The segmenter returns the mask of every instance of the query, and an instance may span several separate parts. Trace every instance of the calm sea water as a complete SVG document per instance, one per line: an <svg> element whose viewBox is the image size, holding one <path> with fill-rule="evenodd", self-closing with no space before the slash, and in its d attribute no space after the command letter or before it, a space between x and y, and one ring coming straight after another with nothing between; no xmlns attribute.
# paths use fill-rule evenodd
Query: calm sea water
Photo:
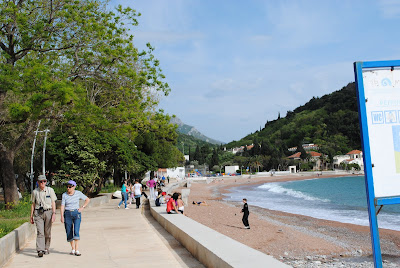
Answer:
<svg viewBox="0 0 400 268"><path fill-rule="evenodd" d="M240 201L246 197L250 206L257 206L269 209L308 216L316 218L367 226L369 225L366 194L365 192L364 177L358 176L356 177L322 178L299 181L288 182L270 183L254 186L244 186L233 188L232 193L226 194L224 199L228 201ZM396 230L400 230L400 205L388 205L383 207L378 216L378 224L380 228Z"/></svg>

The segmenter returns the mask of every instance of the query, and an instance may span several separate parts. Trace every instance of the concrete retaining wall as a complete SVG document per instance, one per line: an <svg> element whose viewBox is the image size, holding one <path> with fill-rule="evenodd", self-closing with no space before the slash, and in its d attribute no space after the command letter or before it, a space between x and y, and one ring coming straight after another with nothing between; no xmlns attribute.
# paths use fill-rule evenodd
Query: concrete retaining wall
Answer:
<svg viewBox="0 0 400 268"><path fill-rule="evenodd" d="M33 225L28 222L26 222L19 227L0 239L0 266L1 268L14 253L19 250L24 246L28 239L32 237L36 230L35 225Z"/></svg>
<svg viewBox="0 0 400 268"><path fill-rule="evenodd" d="M158 207L154 206L154 201L150 200L150 209L152 216L192 254L196 258L207 267L213 268L238 267L248 268L249 267L255 268L262 267L272 267L276 268L291 267L282 263L270 256L253 249L228 237L181 214L166 214L166 206ZM180 185L169 185L168 191L174 191L172 190Z"/></svg>
<svg viewBox="0 0 400 268"><path fill-rule="evenodd" d="M103 204L108 203L109 203L112 198L112 193L102 193L104 194L100 194L100 196L90 199L90 204L89 202L88 207L97 207ZM80 200L80 205L81 207L84 203L84 200Z"/></svg>
<svg viewBox="0 0 400 268"><path fill-rule="evenodd" d="M36 232L36 228L34 224L28 222L23 224L19 227L0 239L0 267L2 267L14 253L20 250L25 244ZM90 203L89 203L88 207L94 207L99 206L102 204L110 202L111 198L112 198L112 194L106 193L101 195L98 197L92 198ZM80 203L81 206L84 202L82 199Z"/></svg>

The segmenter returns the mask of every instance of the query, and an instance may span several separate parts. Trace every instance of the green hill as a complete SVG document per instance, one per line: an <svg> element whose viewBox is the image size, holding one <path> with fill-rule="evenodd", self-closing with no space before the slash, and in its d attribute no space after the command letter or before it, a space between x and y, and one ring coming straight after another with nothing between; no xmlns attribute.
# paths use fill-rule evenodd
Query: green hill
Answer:
<svg viewBox="0 0 400 268"><path fill-rule="evenodd" d="M238 147L243 145L255 143L253 155L270 155L278 157L288 156L293 153L286 149L306 143L313 143L320 146L319 152L325 153L331 157L334 155L346 153L353 149L361 149L361 144L358 117L358 113L356 91L354 83L349 83L347 86L330 94L325 95L319 98L314 97L308 102L292 111L288 111L286 117L280 118L266 123L263 129L254 133L250 134L238 141L229 142L226 146L228 148Z"/></svg>
<svg viewBox="0 0 400 268"><path fill-rule="evenodd" d="M178 135L177 143L177 147L182 153L182 149L184 146L184 154L188 155L190 149L191 154L193 154L197 146L201 147L206 145L210 147L214 147L215 145L205 141L199 139L190 135L187 135L177 131Z"/></svg>

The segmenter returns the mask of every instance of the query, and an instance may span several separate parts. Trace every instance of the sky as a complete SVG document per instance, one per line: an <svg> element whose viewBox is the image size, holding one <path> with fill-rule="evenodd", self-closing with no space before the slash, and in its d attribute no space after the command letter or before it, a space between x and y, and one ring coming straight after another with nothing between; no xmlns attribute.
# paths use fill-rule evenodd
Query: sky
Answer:
<svg viewBox="0 0 400 268"><path fill-rule="evenodd" d="M319 97L339 90L354 80L353 61L400 60L400 0L249 0L245 1L231 0L111 0L110 5L129 6L142 14L138 19L139 25L132 29L135 45L142 50L148 41L155 48L154 55L158 59L172 93L161 99L160 106L167 114L175 115L186 124L193 126L208 137L224 142L237 140L264 127L266 122L276 119L279 113L283 118L286 113L307 102L313 97Z"/></svg>

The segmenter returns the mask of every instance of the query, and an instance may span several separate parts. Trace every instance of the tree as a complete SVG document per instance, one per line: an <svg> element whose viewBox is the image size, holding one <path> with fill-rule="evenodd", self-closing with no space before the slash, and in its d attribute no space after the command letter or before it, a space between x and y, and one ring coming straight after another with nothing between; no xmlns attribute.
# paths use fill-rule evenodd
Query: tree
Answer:
<svg viewBox="0 0 400 268"><path fill-rule="evenodd" d="M119 134L127 133L128 137L134 138L140 128L150 125L151 111L158 102L153 93L158 91L168 95L169 85L161 81L164 77L159 68L159 63L152 54L153 48L148 44L148 52L139 52L132 44L133 37L125 25L137 25L136 17L140 15L130 8L118 7L115 12L107 11L107 7L99 1L73 1L69 0L49 1L44 0L32 1L19 1L1 1L0 6L0 92L0 156L1 176L4 188L5 202L16 203L18 198L14 175L14 159L17 152L28 140L39 120L53 125L58 121L62 121L73 114L69 109L76 109L75 122L83 118L87 126L96 125L93 129L108 130L117 125ZM103 108L107 113L98 112ZM146 105L150 108L144 113ZM105 115L101 120L96 120Z"/></svg>
<svg viewBox="0 0 400 268"><path fill-rule="evenodd" d="M219 164L219 162L218 149L216 148L214 148L212 154L211 159L209 165L211 167L213 167Z"/></svg>

